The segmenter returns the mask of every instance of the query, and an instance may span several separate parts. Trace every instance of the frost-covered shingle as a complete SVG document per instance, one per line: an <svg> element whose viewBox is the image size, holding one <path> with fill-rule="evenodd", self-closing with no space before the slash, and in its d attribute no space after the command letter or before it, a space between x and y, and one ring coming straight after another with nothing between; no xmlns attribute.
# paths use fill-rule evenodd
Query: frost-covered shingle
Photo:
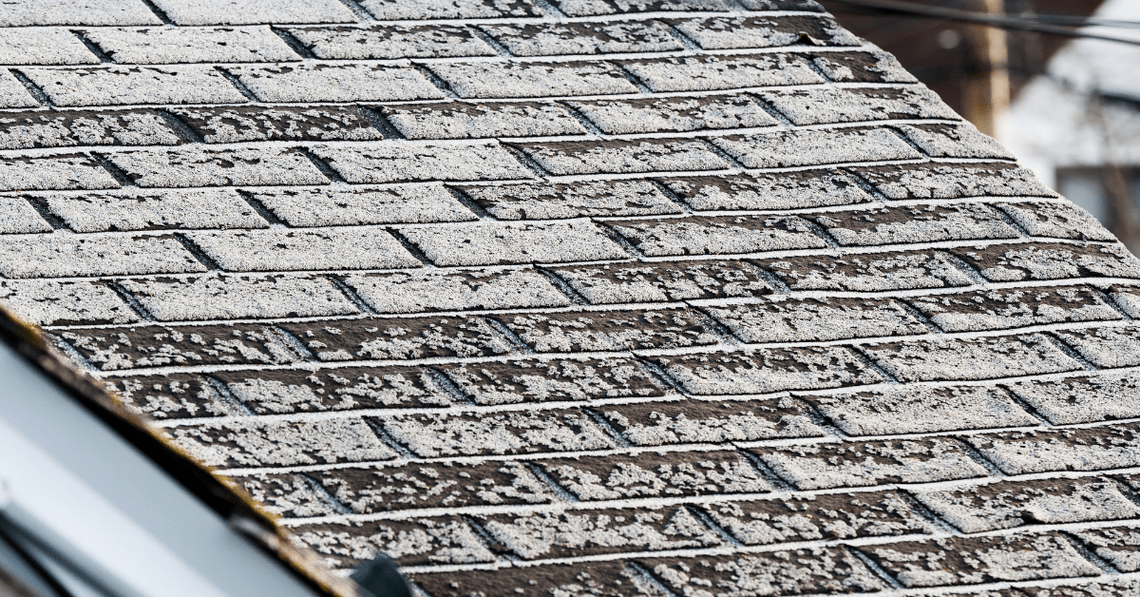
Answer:
<svg viewBox="0 0 1140 597"><path fill-rule="evenodd" d="M621 63L624 68L654 92L705 91L784 85L797 85L823 82L822 78L801 58L785 54L757 54L759 55L695 56L676 58L656 58Z"/></svg>
<svg viewBox="0 0 1140 597"><path fill-rule="evenodd" d="M220 28L189 28L158 27L149 29L101 28L90 30L84 34L118 64L168 64L206 62L287 62L301 59L281 38L271 32L268 27Z"/></svg>
<svg viewBox="0 0 1140 597"><path fill-rule="evenodd" d="M826 443L753 450L777 474L801 490L880 485L890 483L923 483L986 476L986 469L971 459L964 447L954 440L942 438L927 438L923 439L849 443Z"/></svg>
<svg viewBox="0 0 1140 597"><path fill-rule="evenodd" d="M813 171L783 172L776 174L730 175L667 179L662 181L668 188L696 210L763 210L796 209L863 203L871 200L871 196L859 186L857 182L841 170L817 170Z"/></svg>
<svg viewBox="0 0 1140 597"><path fill-rule="evenodd" d="M680 19L670 21L675 27L705 50L759 48L786 46L807 42L813 45L836 46L856 46L861 44L861 40L837 25L831 18L823 16L797 16L774 17L715 17L699 19Z"/></svg>
<svg viewBox="0 0 1140 597"><path fill-rule="evenodd" d="M255 141L359 141L384 139L383 133L377 129L357 110L334 106L314 108L244 106L230 107L184 108L172 111L178 118L189 126L208 143L231 143Z"/></svg>
<svg viewBox="0 0 1140 597"><path fill-rule="evenodd" d="M305 227L443 222L475 220L475 216L440 185L395 185L391 186L345 189L341 187L299 188L248 192L253 198L290 226Z"/></svg>
<svg viewBox="0 0 1140 597"><path fill-rule="evenodd" d="M87 281L27 280L2 280L0 284L0 303L27 321L42 326L76 324L117 324L138 322L140 318L111 287L102 283Z"/></svg>
<svg viewBox="0 0 1140 597"><path fill-rule="evenodd" d="M768 168L892 160L918 159L921 155L896 135L885 129L842 129L812 130L794 129L743 136L736 135L712 138L714 143L749 168Z"/></svg>
<svg viewBox="0 0 1140 597"><path fill-rule="evenodd" d="M21 71L58 106L103 106L141 104L241 103L248 101L226 78L210 67L196 65L160 67L98 67L61 69L27 68Z"/></svg>
<svg viewBox="0 0 1140 597"><path fill-rule="evenodd" d="M280 327L294 336L321 361L374 360L402 360L441 357L467 357L500 355L511 351L515 348L505 336L483 319L459 317L423 317L402 319L390 318L373 318L323 322L302 322L281 324Z"/></svg>
<svg viewBox="0 0 1140 597"><path fill-rule="evenodd" d="M674 203L655 185L648 181L604 181L561 184L526 184L466 186L458 188L494 217L506 220L536 220L602 216L639 216L681 213L682 209Z"/></svg>
<svg viewBox="0 0 1140 597"><path fill-rule="evenodd" d="M120 286L133 296L158 321L212 320L256 318L332 316L358 313L359 309L327 279L317 276L291 276L274 274L266 276L243 276L213 275L183 278L130 279L121 281Z"/></svg>
<svg viewBox="0 0 1140 597"><path fill-rule="evenodd" d="M410 367L341 367L332 369L312 370L227 371L215 373L213 377L223 383L230 394L248 410L258 415L304 412L320 412L388 408L426 408L447 406L453 403L447 392L440 388L428 371Z"/></svg>
<svg viewBox="0 0 1140 597"><path fill-rule="evenodd" d="M1026 381L1008 386L1013 392L1051 422L1060 425L1133 418L1140 410L1140 377L1133 371L1117 373L1108 372L1088 377L1076 377L1052 381Z"/></svg>
<svg viewBox="0 0 1140 597"><path fill-rule="evenodd" d="M806 222L796 217L760 216L697 216L681 219L607 221L610 226L648 256L717 255L827 247L826 242L816 234Z"/></svg>
<svg viewBox="0 0 1140 597"><path fill-rule="evenodd" d="M310 524L293 528L292 532L302 543L315 551L322 563L330 569L352 569L382 553L389 556L400 565L458 564L493 561L494 556L483 544L476 532L459 517L445 516L408 520L387 520L372 522Z"/></svg>
<svg viewBox="0 0 1140 597"><path fill-rule="evenodd" d="M183 141L168 121L159 114L149 110L117 111L85 111L15 112L0 114L0 146L4 149L27 149L45 147L64 147L94 145L118 146L141 145L178 145Z"/></svg>
<svg viewBox="0 0 1140 597"><path fill-rule="evenodd" d="M830 388L877 383L883 378L848 349L841 347L763 349L738 353L711 353L672 357L661 357L655 360L690 393L701 395L751 394L771 393L793 389L800 390Z"/></svg>
<svg viewBox="0 0 1140 597"><path fill-rule="evenodd" d="M722 494L763 493L771 491L771 486L741 454L729 451L681 451L677 452L647 452L543 460L535 462L548 475L577 498L584 501Z"/></svg>
<svg viewBox="0 0 1140 597"><path fill-rule="evenodd" d="M360 274L348 276L344 280L371 308L380 313L407 313L441 311L460 311L472 309L487 309L557 307L570 305L569 299L559 292L545 276L532 270L453 270L425 269L413 271L387 274Z"/></svg>
<svg viewBox="0 0 1140 597"><path fill-rule="evenodd" d="M744 95L710 96L682 98L619 100L597 100L589 102L571 102L572 105L606 133L616 134L649 133L671 131L690 131L706 129L728 129L773 126L778 122L761 106L748 96Z"/></svg>
<svg viewBox="0 0 1140 597"><path fill-rule="evenodd" d="M592 62L524 63L504 62L448 63L431 64L431 69L461 98L517 98L571 96L636 93L638 89L610 64Z"/></svg>
<svg viewBox="0 0 1140 597"><path fill-rule="evenodd" d="M402 104L382 108L383 115L408 139L449 139L544 136L584 134L585 130L564 107L553 103L527 102L514 102L488 103Z"/></svg>
<svg viewBox="0 0 1140 597"><path fill-rule="evenodd" d="M256 230L210 231L191 232L186 236L224 270L238 272L294 270L327 270L405 268L421 266L420 262L405 250L396 239L382 229L366 227L362 228L315 228L296 230L277 228Z"/></svg>
<svg viewBox="0 0 1140 597"><path fill-rule="evenodd" d="M419 26L404 26L396 25L364 28L355 26L289 28L289 33L320 59L343 60L491 56L495 54L493 49L465 27L441 25Z"/></svg>
<svg viewBox="0 0 1140 597"><path fill-rule="evenodd" d="M482 30L508 49L514 56L581 55L618 53L659 52L684 49L684 45L672 35L665 24L653 21L610 21L597 23L585 22L563 23L508 24L483 26Z"/></svg>
<svg viewBox="0 0 1140 597"><path fill-rule="evenodd" d="M192 326L140 326L123 328L85 329L59 332L59 336L78 352L80 356L99 370L112 371L139 368L216 364L238 365L284 364L298 362L300 358L281 335L264 325L234 324Z"/></svg>
<svg viewBox="0 0 1140 597"><path fill-rule="evenodd" d="M922 321L907 311L903 305L892 300L836 299L774 300L759 303L707 308L709 313L745 342L760 343L813 341L920 334L927 331Z"/></svg>
<svg viewBox="0 0 1140 597"><path fill-rule="evenodd" d="M125 231L140 230L235 228L263 228L269 226L240 195L229 189L208 189L144 191L133 190L87 193L81 195L58 193L32 195L33 199L43 203L52 214L62 220L69 229L79 232Z"/></svg>
<svg viewBox="0 0 1140 597"><path fill-rule="evenodd" d="M493 455L596 450L613 447L613 441L605 431L587 415L577 410L545 410L536 412L512 411L481 414L429 414L396 416L377 421L389 435L420 457Z"/></svg>
<svg viewBox="0 0 1140 597"><path fill-rule="evenodd" d="M336 64L317 63L313 64L266 66L234 66L226 69L262 101L283 103L320 101L325 102L384 101L443 98L443 93L418 72L411 68L366 64Z"/></svg>
<svg viewBox="0 0 1140 597"><path fill-rule="evenodd" d="M422 251L431 262L443 266L462 265L475 266L520 263L551 263L625 258L627 254L618 244L611 240L593 223L581 221L563 223L483 223L453 227L407 228L400 232Z"/></svg>
<svg viewBox="0 0 1140 597"><path fill-rule="evenodd" d="M788 399L714 402L693 400L594 407L598 413L628 441L636 446L652 446L701 443L718 444L734 441L751 441L778 438L818 437L823 434L798 404Z"/></svg>
<svg viewBox="0 0 1140 597"><path fill-rule="evenodd" d="M587 401L596 399L636 397L640 398L664 396L660 383L647 373L632 359L619 357L596 359L571 358L532 360L517 360L500 363L493 362L443 366L439 368L457 387L477 404L487 405L553 401Z"/></svg>
<svg viewBox="0 0 1140 597"><path fill-rule="evenodd" d="M1108 426L1047 431L1015 431L968 436L965 440L1006 473L1016 475L1054 471L1090 471L1140 466L1140 431L1135 423Z"/></svg>
<svg viewBox="0 0 1140 597"><path fill-rule="evenodd" d="M734 261L680 261L676 262L634 263L618 263L589 266L577 265L550 269L592 304L613 304L715 298L761 296L773 292L756 268Z"/></svg>
<svg viewBox="0 0 1140 597"><path fill-rule="evenodd" d="M635 350L697 346L716 344L718 339L701 319L692 312L684 309L663 309L659 310L597 311L499 316L502 322L538 353Z"/></svg>

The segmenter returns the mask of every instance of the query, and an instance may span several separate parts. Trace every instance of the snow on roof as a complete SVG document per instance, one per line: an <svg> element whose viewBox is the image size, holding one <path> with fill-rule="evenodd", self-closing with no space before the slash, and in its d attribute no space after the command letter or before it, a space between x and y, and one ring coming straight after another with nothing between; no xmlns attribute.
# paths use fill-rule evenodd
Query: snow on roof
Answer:
<svg viewBox="0 0 1140 597"><path fill-rule="evenodd" d="M1002 147L961 120L885 54L846 32L809 0L402 0L233 2L226 0L35 0L0 6L0 148L0 300L46 329L63 350L159 423L180 446L249 489L337 570L348 570L382 549L431 597L846 594L1129 595L1139 592L1140 491L1140 264L1094 220L1041 184Z"/></svg>

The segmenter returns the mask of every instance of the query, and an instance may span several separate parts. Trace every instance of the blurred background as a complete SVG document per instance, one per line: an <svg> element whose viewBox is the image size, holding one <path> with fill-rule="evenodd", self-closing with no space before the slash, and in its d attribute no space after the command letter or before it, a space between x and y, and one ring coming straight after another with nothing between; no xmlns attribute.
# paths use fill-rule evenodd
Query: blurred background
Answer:
<svg viewBox="0 0 1140 597"><path fill-rule="evenodd" d="M894 54L909 70L982 131L998 138L1045 182L1097 217L1134 252L1140 255L1140 0L820 0L845 27Z"/></svg>

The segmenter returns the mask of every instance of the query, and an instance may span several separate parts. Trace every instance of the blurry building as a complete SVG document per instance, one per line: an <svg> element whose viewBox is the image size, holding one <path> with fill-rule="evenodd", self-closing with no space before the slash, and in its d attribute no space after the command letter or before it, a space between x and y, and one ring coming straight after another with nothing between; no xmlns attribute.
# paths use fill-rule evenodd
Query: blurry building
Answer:
<svg viewBox="0 0 1140 597"><path fill-rule="evenodd" d="M1092 213L1135 252L1140 249L1140 46L1086 39L1075 39L1031 32L987 30L980 27L933 18L879 13L832 0L821 0L848 29L895 54L905 66L959 112L1002 141L1048 184ZM1129 0L911 0L919 4L1028 17L1052 15L1140 22L1140 2ZM1140 40L1140 28L1088 28L1088 31ZM986 84L1001 86L1005 80L1006 89L988 89Z"/></svg>

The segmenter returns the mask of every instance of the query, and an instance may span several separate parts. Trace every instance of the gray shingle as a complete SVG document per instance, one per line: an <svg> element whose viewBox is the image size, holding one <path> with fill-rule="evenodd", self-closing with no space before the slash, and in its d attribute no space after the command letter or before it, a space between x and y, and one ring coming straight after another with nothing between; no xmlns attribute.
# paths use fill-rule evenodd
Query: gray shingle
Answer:
<svg viewBox="0 0 1140 597"><path fill-rule="evenodd" d="M359 148L345 148L333 146L313 147L314 154L328 161L335 170L351 183L377 183L434 180L452 181L477 180L530 179L533 175L497 143L457 145L409 144L375 144Z"/></svg>
<svg viewBox="0 0 1140 597"><path fill-rule="evenodd" d="M842 246L866 246L922 243L953 240L1002 239L1019 238L1019 232L1004 222L999 213L982 205L960 205L940 206L927 206L895 207L853 211L834 212L814 217L814 221L822 226Z"/></svg>
<svg viewBox="0 0 1140 597"><path fill-rule="evenodd" d="M276 275L264 276L228 276L223 274L175 279L135 279L123 280L118 284L129 293L158 321L220 320L253 318L333 316L359 313L358 309L328 280L320 277Z"/></svg>
<svg viewBox="0 0 1140 597"><path fill-rule="evenodd" d="M1006 474L1017 475L1056 471L1092 471L1104 469L1128 468L1140 465L1140 436L1136 423L1081 429L1067 429L1044 431L1017 431L972 435L964 438Z"/></svg>
<svg viewBox="0 0 1140 597"><path fill-rule="evenodd" d="M288 141L304 140L325 141L355 141L384 139L384 134L372 125L359 110L348 107L333 106L314 108L244 106L240 107L229 107L183 108L172 111L178 118L192 128L207 143L228 143L275 140Z"/></svg>
<svg viewBox="0 0 1140 597"><path fill-rule="evenodd" d="M873 52L832 52L820 53L810 58L813 65L822 71L832 81L843 82L913 83L917 81L892 55L881 51Z"/></svg>
<svg viewBox="0 0 1140 597"><path fill-rule="evenodd" d="M498 219L512 220L555 219L596 216L636 216L681 213L680 207L670 201L655 185L647 181L606 181L565 184L531 184L458 187L461 191L472 198L479 206Z"/></svg>
<svg viewBox="0 0 1140 597"><path fill-rule="evenodd" d="M704 443L719 444L732 441L753 441L777 438L817 437L824 434L795 403L787 399L730 401L717 402L693 400L669 402L598 406L594 409L629 442L637 446Z"/></svg>
<svg viewBox="0 0 1140 597"><path fill-rule="evenodd" d="M790 390L820 389L877 383L883 378L848 349L843 347L814 347L808 348L764 349L733 353L711 353L672 357L662 357L655 359L670 376L678 381L688 392L698 395L764 394Z"/></svg>
<svg viewBox="0 0 1140 597"><path fill-rule="evenodd" d="M147 110L101 112L84 110L80 111L27 112L10 112L0 115L0 149L26 149L44 147L66 147L84 145L175 145L183 142L168 121L157 113Z"/></svg>
<svg viewBox="0 0 1140 597"><path fill-rule="evenodd" d="M635 510L621 509L587 510L581 509L547 512L480 515L475 518L496 543L527 560L595 555L628 551L646 552L718 546L725 542L717 533L701 523L694 513L684 507L672 506L641 507Z"/></svg>
<svg viewBox="0 0 1140 597"><path fill-rule="evenodd" d="M680 261L682 262L628 263L605 264L591 267L576 265L550 269L592 304L609 304L655 302L697 299L762 296L772 292L771 287L765 282L757 269L736 261Z"/></svg>
<svg viewBox="0 0 1140 597"><path fill-rule="evenodd" d="M624 67L654 92L703 91L769 86L823 83L823 79L800 58L783 54L761 54L750 56L697 56L678 58L662 58L637 61L621 62Z"/></svg>
<svg viewBox="0 0 1140 597"><path fill-rule="evenodd" d="M579 55L617 53L660 52L683 49L684 45L672 35L666 25L653 21L611 21L599 23L582 22L488 25L481 27L484 31L516 56Z"/></svg>
<svg viewBox="0 0 1140 597"><path fill-rule="evenodd" d="M690 218L659 220L627 220L606 222L648 256L751 253L768 251L827 247L826 243L801 219L793 217L757 216L695 216Z"/></svg>
<svg viewBox="0 0 1140 597"><path fill-rule="evenodd" d="M0 165L0 191L19 190L110 189L121 187L112 175L88 155L59 155L47 157L7 157Z"/></svg>
<svg viewBox="0 0 1140 597"><path fill-rule="evenodd" d="M645 597L658 594L620 561L603 561L592 562L586 571L580 563L546 565L538 568L509 567L492 570L472 570L461 575L435 574L417 574L409 575L414 582L436 597L466 597L472 594L492 594L500 592L527 597L543 597L547 595L570 595L583 588L584 583L588 586L592 597Z"/></svg>
<svg viewBox="0 0 1140 597"><path fill-rule="evenodd" d="M716 17L700 19L679 19L670 22L704 50L759 48L786 46L802 43L805 37L814 45L829 46L857 46L862 44L862 40L837 25L832 18L824 16L786 16L782 17Z"/></svg>
<svg viewBox="0 0 1140 597"><path fill-rule="evenodd" d="M160 27L148 29L91 29L85 35L118 64L165 64L207 62L287 62L301 59L281 39L266 27L236 28L182 28Z"/></svg>
<svg viewBox="0 0 1140 597"><path fill-rule="evenodd" d="M720 494L761 493L771 491L771 486L741 454L731 451L679 451L675 452L644 452L633 455L621 454L542 460L536 463L552 478L577 498L584 501Z"/></svg>
<svg viewBox="0 0 1140 597"><path fill-rule="evenodd" d="M535 17L544 14L529 0L361 0L360 4L374 17L381 20L465 19L475 18L520 17Z"/></svg>
<svg viewBox="0 0 1140 597"><path fill-rule="evenodd" d="M1134 372L1106 372L1088 377L1076 377L1052 381L1027 381L1009 385L1010 389L1035 410L1054 424L1061 425L1134 418L1140 407L1140 376Z"/></svg>
<svg viewBox="0 0 1140 597"><path fill-rule="evenodd" d="M241 413L238 409L225 402L211 383L196 375L172 374L174 375L132 376L120 378L111 378L105 381L107 387L116 392L129 409L156 419L207 418Z"/></svg>
<svg viewBox="0 0 1140 597"><path fill-rule="evenodd" d="M310 524L295 527L294 535L319 555L322 565L329 569L352 569L380 553L393 554L395 563L401 566L441 564L454 564L493 561L495 557L481 541L478 534L458 516L444 516L405 520L384 520L373 522ZM414 542L408 543L408 537L415 537Z"/></svg>
<svg viewBox="0 0 1140 597"><path fill-rule="evenodd" d="M1063 537L1050 534L1036 534L970 538L953 538L919 543L911 542L859 548L896 577L904 587L931 587L947 585L972 584L1016 580L1031 580L1064 577L1098 576L1101 571L1081 556L1074 546Z"/></svg>
<svg viewBox="0 0 1140 597"><path fill-rule="evenodd" d="M1074 480L1066 479L1008 482L968 486L960 489L920 492L916 495L926 506L964 532L975 533L1032 524L1055 524L1140 517L1140 509L1123 495L1115 484L1105 478Z"/></svg>
<svg viewBox="0 0 1140 597"><path fill-rule="evenodd" d="M165 430L173 444L207 466L255 467L270 466L292 466L309 464L385 460L395 457L395 452L381 442L364 421L338 419L304 422L282 421L262 421L254 419L238 419L233 421L170 427Z"/></svg>
<svg viewBox="0 0 1140 597"><path fill-rule="evenodd" d="M408 139L448 139L547 136L574 134L585 134L585 130L564 107L551 103L512 102L507 103L464 103L404 104L382 108L383 115Z"/></svg>
<svg viewBox="0 0 1140 597"><path fill-rule="evenodd" d="M391 101L398 100L435 99L444 97L443 93L415 69L404 67L367 64L334 64L317 63L313 64L262 66L232 66L226 68L260 100L268 102L315 102Z"/></svg>
<svg viewBox="0 0 1140 597"><path fill-rule="evenodd" d="M776 174L732 175L668 179L662 180L668 188L696 210L764 210L797 209L861 203L871 201L871 195L864 191L852 177L840 170L816 170L818 171L784 172Z"/></svg>
<svg viewBox="0 0 1140 597"><path fill-rule="evenodd" d="M990 163L986 164L928 164L885 166L855 169L855 171L876 186L878 190L891 199L905 199L928 198L941 199L984 196L1023 196L1052 197L1057 195L1040 183L1031 171L1019 168L1012 164Z"/></svg>
<svg viewBox="0 0 1140 597"><path fill-rule="evenodd" d="M206 364L249 365L294 363L301 360L279 334L262 325L227 324L196 326L145 326L63 331L58 335L96 368L102 371L116 371L140 368Z"/></svg>
<svg viewBox="0 0 1140 597"><path fill-rule="evenodd" d="M768 168L921 158L920 154L898 137L886 129L853 129L807 130L798 129L742 136L736 135L712 138L711 141L749 168Z"/></svg>
<svg viewBox="0 0 1140 597"><path fill-rule="evenodd" d="M430 26L379 26L367 28L345 26L337 27L289 28L288 32L319 58L336 60L422 58L482 56L494 56L496 51L466 28L456 26L434 25Z"/></svg>
<svg viewBox="0 0 1140 597"><path fill-rule="evenodd" d="M963 122L958 124L901 125L897 128L929 156L936 157L972 158L996 158L1013 159L1012 155L992 138L981 133L971 124Z"/></svg>
<svg viewBox="0 0 1140 597"><path fill-rule="evenodd" d="M197 65L163 67L97 67L66 69L25 68L21 70L32 81L58 106L100 106L142 104L237 103L248 101L228 80L211 67Z"/></svg>
<svg viewBox="0 0 1140 597"><path fill-rule="evenodd" d="M955 248L951 252L977 270L987 279L997 282L1025 280L1050 280L1083 277L1118 277L1135 278L1140 276L1140 262L1120 244L1053 243L1036 242L1031 244Z"/></svg>
<svg viewBox="0 0 1140 597"><path fill-rule="evenodd" d="M1005 391L989 386L968 386L935 388L906 386L882 389L823 395L810 395L803 397L845 433L856 436L927 433L931 432L1039 425L1038 421L1019 407Z"/></svg>
<svg viewBox="0 0 1140 597"><path fill-rule="evenodd" d="M761 459L779 475L801 490L883 485L889 483L922 483L980 477L986 475L986 469L972 460L961 443L947 438L925 438L924 439L869 442L818 443L807 445L754 450Z"/></svg>
<svg viewBox="0 0 1140 597"><path fill-rule="evenodd" d="M354 320L305 322L281 324L280 327L296 337L322 361L344 361L356 359L395 360L447 357L474 357L499 355L511 352L515 348L505 336L483 319L476 317L433 317L412 318L371 318Z"/></svg>
<svg viewBox="0 0 1140 597"><path fill-rule="evenodd" d="M127 275L158 273L202 272L206 269L176 240L170 237L115 235L87 236L61 232L47 234L6 236L0 244L0 273L8 277L23 278L78 276Z"/></svg>
<svg viewBox="0 0 1140 597"><path fill-rule="evenodd" d="M713 586L727 595L740 595L757 594L758 588L771 595L828 594L843 594L851 592L874 592L884 588L883 582L853 554L840 548L827 547L760 553L652 559L638 558L638 564L663 579L667 587L676 594L696 594Z"/></svg>
<svg viewBox="0 0 1140 597"><path fill-rule="evenodd" d="M305 23L339 23L356 21L354 14L345 6L335 0L195 0L191 1L169 0L152 0L175 23L179 25L234 25L276 23L282 24Z"/></svg>
<svg viewBox="0 0 1140 597"><path fill-rule="evenodd" d="M728 168L729 164L717 155L702 141L694 139L662 140L656 138L636 141L579 141L516 145L543 168L555 176L607 173L622 173L718 170Z"/></svg>
<svg viewBox="0 0 1140 597"><path fill-rule="evenodd" d="M449 394L435 383L427 370L405 367L340 367L334 369L300 370L235 371L215 373L213 377L224 384L226 388L242 406L259 415L307 412L327 412L366 409L412 407L444 407L453 403Z"/></svg>
<svg viewBox="0 0 1140 597"><path fill-rule="evenodd" d="M42 25L87 25L91 26L124 25L161 25L161 21L152 13L141 0L12 0L5 5L5 9L0 17L0 27L18 27Z"/></svg>
<svg viewBox="0 0 1140 597"><path fill-rule="evenodd" d="M302 185L325 184L329 181L312 162L301 153L290 149L277 149L247 148L227 150L216 150L191 147L179 150L147 150L109 154L108 158L140 187L174 187L252 185Z"/></svg>
<svg viewBox="0 0 1140 597"><path fill-rule="evenodd" d="M58 28L32 28L11 28L0 30L0 64L9 65L64 65L99 64L99 58L89 51L79 38L66 29Z"/></svg>
<svg viewBox="0 0 1140 597"><path fill-rule="evenodd" d="M908 301L940 328L952 332L990 330L1065 322L1119 320L1121 316L1093 292L1081 287L1055 288L1036 287L1025 289L978 291L967 293L912 298Z"/></svg>
<svg viewBox="0 0 1140 597"><path fill-rule="evenodd" d="M1026 203L1009 203L997 204L1005 213L1032 236L1081 240L1112 241L1116 238L1087 211L1067 202L1061 203L1028 202Z"/></svg>
<svg viewBox="0 0 1140 597"><path fill-rule="evenodd" d="M568 306L571 302L555 288L545 276L530 270L490 270L486 269L462 271L433 269L389 274L365 274L346 277L345 281L371 308L380 313L407 313L441 311L460 311L474 309L494 309Z"/></svg>
<svg viewBox="0 0 1140 597"><path fill-rule="evenodd" d="M398 185L382 187L345 189L332 187L253 192L249 194L287 224L299 227L404 223L450 222L474 220L475 216L440 185Z"/></svg>
<svg viewBox="0 0 1140 597"><path fill-rule="evenodd" d="M940 100L938 95L924 86L906 88L841 88L833 87L791 90L773 90L764 92L759 95L797 125L885 120L934 118L947 119L958 119L957 114Z"/></svg>
<svg viewBox="0 0 1140 597"><path fill-rule="evenodd" d="M590 62L527 63L498 61L465 64L461 63L437 63L429 66L455 93L464 98L514 98L571 96L636 93L638 89L624 77L611 64Z"/></svg>
<svg viewBox="0 0 1140 597"><path fill-rule="evenodd" d="M193 190L164 190L160 192L131 191L90 193L80 195L57 193L32 195L35 199L44 203L52 214L60 218L70 229L80 232L122 231L168 229L233 228L263 228L269 225L233 190L197 189Z"/></svg>
<svg viewBox="0 0 1140 597"><path fill-rule="evenodd" d="M646 133L668 131L689 131L705 129L727 129L772 126L778 122L746 94L729 96L709 96L690 98L647 99L633 100L597 100L589 102L570 102L605 133L616 134Z"/></svg>
<svg viewBox="0 0 1140 597"><path fill-rule="evenodd" d="M590 222L575 221L564 223L490 223L471 225L402 229L402 234L423 251L427 258L437 265L489 265L515 263L551 263L625 258L627 253Z"/></svg>
<svg viewBox="0 0 1140 597"><path fill-rule="evenodd" d="M1077 361L1068 356L1042 335L1035 334L1019 337L991 337L952 339L934 338L887 344L868 345L864 348L902 381L960 380L978 380L1079 370L1081 366Z"/></svg>
<svg viewBox="0 0 1140 597"><path fill-rule="evenodd" d="M515 360L502 363L473 363L469 365L449 365L440 367L441 371L478 405L491 405L556 401L586 401L598 398L645 397L658 397L664 395L662 389L632 359L619 357L601 359L565 358Z"/></svg>
<svg viewBox="0 0 1140 597"><path fill-rule="evenodd" d="M838 258L822 258L813 256L788 258L762 263L760 264L794 290L821 290L874 291L965 286L972 284L972 280L943 253L929 251L895 252L844 255Z"/></svg>
<svg viewBox="0 0 1140 597"><path fill-rule="evenodd" d="M930 527L914 510L903 496L892 492L860 492L846 495L822 495L802 500L755 500L710 504L705 508L713 520L747 546L799 541L850 539L862 537L881 537L930 533Z"/></svg>
<svg viewBox="0 0 1140 597"><path fill-rule="evenodd" d="M831 299L775 300L755 304L747 304L722 307L708 307L707 311L743 341L753 343L821 341L866 337L880 337L921 334L928 331L922 322L897 301L889 300L835 298Z"/></svg>
<svg viewBox="0 0 1140 597"><path fill-rule="evenodd" d="M509 411L480 414L429 414L396 416L378 421L393 438L405 445L414 453L422 457L457 455L521 454L607 449L613 446L613 442L601 428L581 411L556 409L537 412Z"/></svg>
<svg viewBox="0 0 1140 597"><path fill-rule="evenodd" d="M537 353L619 351L688 347L713 345L720 342L704 322L688 309L666 309L656 310L594 311L536 314L501 315L496 317Z"/></svg>
<svg viewBox="0 0 1140 597"><path fill-rule="evenodd" d="M563 12L573 17L584 16L665 11L685 11L690 10L713 11L721 12L731 10L731 3L726 0L551 0Z"/></svg>
<svg viewBox="0 0 1140 597"><path fill-rule="evenodd" d="M140 319L123 300L107 285L85 281L26 280L2 280L0 284L0 302L29 322L44 326L49 325L127 323L135 323Z"/></svg>
<svg viewBox="0 0 1140 597"><path fill-rule="evenodd" d="M20 197L0 196L0 212L4 213L5 219L0 222L0 234L48 232L53 230L52 226L45 221L26 199Z"/></svg>
<svg viewBox="0 0 1140 597"><path fill-rule="evenodd" d="M38 107L39 103L15 76L10 71L4 70L0 70L0 107L9 108L32 107Z"/></svg>
<svg viewBox="0 0 1140 597"><path fill-rule="evenodd" d="M1129 324L1119 327L1091 328L1061 331L1057 332L1058 337L1071 346L1083 357L1099 367L1119 367L1140 365L1140 339L1137 335L1137 324Z"/></svg>
<svg viewBox="0 0 1140 597"><path fill-rule="evenodd" d="M373 269L417 267L422 264L401 247L397 240L382 229L371 227L348 228L314 228L295 230L277 228L257 230L207 231L190 232L186 235L224 270L235 272L309 270Z"/></svg>

